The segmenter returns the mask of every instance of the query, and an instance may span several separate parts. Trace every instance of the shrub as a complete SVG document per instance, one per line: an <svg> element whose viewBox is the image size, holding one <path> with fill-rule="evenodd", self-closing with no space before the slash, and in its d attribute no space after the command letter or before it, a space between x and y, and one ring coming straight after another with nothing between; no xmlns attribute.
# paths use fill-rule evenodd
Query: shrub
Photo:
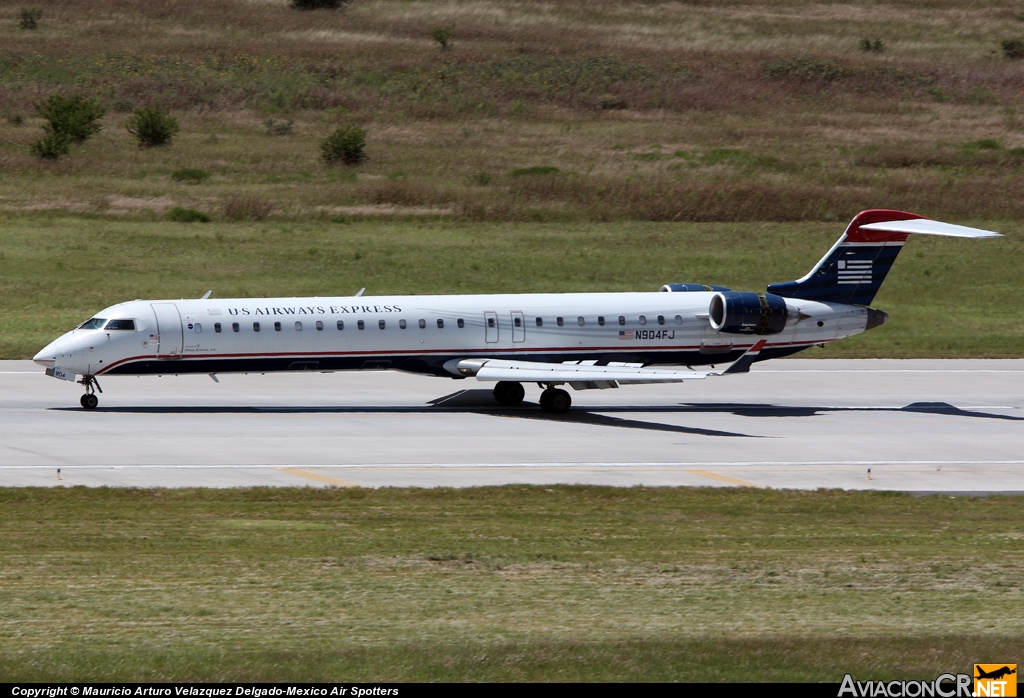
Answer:
<svg viewBox="0 0 1024 698"><path fill-rule="evenodd" d="M996 139L988 138L965 143L962 147L969 150L975 149L988 150L998 150L1002 148L1000 144Z"/></svg>
<svg viewBox="0 0 1024 698"><path fill-rule="evenodd" d="M80 144L103 128L96 121L104 115L106 110L98 101L78 95L67 96L52 94L46 101L36 105L38 114L49 122L44 128L49 133L65 137L71 144Z"/></svg>
<svg viewBox="0 0 1024 698"><path fill-rule="evenodd" d="M447 27L435 27L429 30L430 36L439 46L441 50L449 50L453 47L454 29L454 25Z"/></svg>
<svg viewBox="0 0 1024 698"><path fill-rule="evenodd" d="M604 110L613 110L626 109L628 105L626 101L622 98L611 94L606 94L599 99L599 107Z"/></svg>
<svg viewBox="0 0 1024 698"><path fill-rule="evenodd" d="M165 216L168 221L183 223L202 222L210 222L211 218L205 213L192 209L180 207L174 207L169 210Z"/></svg>
<svg viewBox="0 0 1024 698"><path fill-rule="evenodd" d="M156 106L135 109L132 116L126 121L126 129L138 142L140 148L149 147L155 147L169 144L179 129L178 121L167 112Z"/></svg>
<svg viewBox="0 0 1024 698"><path fill-rule="evenodd" d="M42 15L42 10L38 8L21 8L19 26L24 30L34 30L38 28L38 22Z"/></svg>
<svg viewBox="0 0 1024 698"><path fill-rule="evenodd" d="M551 166L534 166L534 167L514 169L511 173L511 177L534 176L549 176L559 174L560 172L559 168Z"/></svg>
<svg viewBox="0 0 1024 698"><path fill-rule="evenodd" d="M866 52L874 52L879 53L883 52L885 47L884 42L880 39L863 38L860 42L860 50Z"/></svg>
<svg viewBox="0 0 1024 698"><path fill-rule="evenodd" d="M768 63L765 67L765 72L772 77L792 77L807 80L824 80L829 81L837 79L844 75L843 69L836 59L805 55L792 58L782 59Z"/></svg>
<svg viewBox="0 0 1024 698"><path fill-rule="evenodd" d="M365 159L364 151L366 139L366 131L354 125L340 127L320 143L321 157L329 165L340 161L347 165L357 164Z"/></svg>
<svg viewBox="0 0 1024 698"><path fill-rule="evenodd" d="M271 203L265 199L255 196L233 196L226 200L223 207L225 216L231 220L238 221L257 221L262 220L269 216L273 208Z"/></svg>
<svg viewBox="0 0 1024 698"><path fill-rule="evenodd" d="M44 137L31 144L30 149L31 154L43 159L50 159L54 160L69 153L70 139L64 134L48 131Z"/></svg>
<svg viewBox="0 0 1024 698"><path fill-rule="evenodd" d="M293 132L293 121L291 120L278 122L273 119L269 119L264 123L267 135L272 136L282 136L291 135Z"/></svg>
<svg viewBox="0 0 1024 698"><path fill-rule="evenodd" d="M210 177L212 173L198 168L181 168L172 172L171 176L174 181L192 184L198 184Z"/></svg>
<svg viewBox="0 0 1024 698"><path fill-rule="evenodd" d="M1009 59L1024 59L1024 40L1019 39L1003 40L1002 43L1002 49L1005 57Z"/></svg>
<svg viewBox="0 0 1024 698"><path fill-rule="evenodd" d="M329 9L338 9L352 1L350 0L289 0L289 6L295 9L304 10Z"/></svg>

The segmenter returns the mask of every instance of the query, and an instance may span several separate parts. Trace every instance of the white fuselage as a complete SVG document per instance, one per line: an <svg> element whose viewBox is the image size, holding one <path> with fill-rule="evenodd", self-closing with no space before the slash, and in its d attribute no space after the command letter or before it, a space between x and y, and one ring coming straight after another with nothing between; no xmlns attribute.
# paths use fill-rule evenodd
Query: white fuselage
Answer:
<svg viewBox="0 0 1024 698"><path fill-rule="evenodd" d="M732 361L762 338L768 341L759 358L772 358L865 331L868 308L787 298L789 319L783 332L769 336L716 332L707 319L712 292L607 293L228 299L133 301L108 307L95 318L133 320L134 329L88 329L71 330L47 346L35 358L36 363L86 376L159 374L374 369L386 368L454 377L443 365L452 358L491 357L552 362L593 360L661 364L705 365Z"/></svg>

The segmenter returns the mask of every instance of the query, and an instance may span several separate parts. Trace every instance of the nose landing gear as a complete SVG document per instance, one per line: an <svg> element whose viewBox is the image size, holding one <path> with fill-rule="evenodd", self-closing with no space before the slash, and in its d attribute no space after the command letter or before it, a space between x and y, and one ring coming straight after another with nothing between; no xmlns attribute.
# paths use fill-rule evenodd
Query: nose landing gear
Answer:
<svg viewBox="0 0 1024 698"><path fill-rule="evenodd" d="M103 392L95 376L83 376L79 383L85 386L86 392L80 399L80 403L83 408L87 410L94 410L98 405L99 400L95 392L97 390L101 393Z"/></svg>

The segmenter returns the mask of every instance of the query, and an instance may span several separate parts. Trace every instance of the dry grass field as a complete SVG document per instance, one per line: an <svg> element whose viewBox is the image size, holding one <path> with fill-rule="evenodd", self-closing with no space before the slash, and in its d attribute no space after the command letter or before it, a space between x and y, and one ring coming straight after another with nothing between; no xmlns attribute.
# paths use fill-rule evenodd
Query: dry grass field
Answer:
<svg viewBox="0 0 1024 698"><path fill-rule="evenodd" d="M296 11L283 0L178 0L56 0L46 3L37 30L20 29L17 19L22 3L0 2L0 200L0 211L54 210L133 219L156 217L179 205L222 217L435 216L474 220L547 221L585 220L720 221L846 220L863 207L893 207L949 219L1011 219L1024 217L1024 61L1005 57L1001 42L1024 37L1023 11L1017 2L865 2L845 4L771 0L751 3L475 0L442 3L356 0L340 11ZM43 133L33 105L53 92L95 97L108 108L99 134L56 162L38 160L27 147ZM131 109L149 104L171 109L183 126L172 146L139 150L123 127ZM318 143L335 127L349 123L367 129L367 160L358 167L327 167L319 160ZM203 168L211 177L196 185L170 177L180 168ZM429 36L436 27L451 28L454 45L444 51Z"/></svg>

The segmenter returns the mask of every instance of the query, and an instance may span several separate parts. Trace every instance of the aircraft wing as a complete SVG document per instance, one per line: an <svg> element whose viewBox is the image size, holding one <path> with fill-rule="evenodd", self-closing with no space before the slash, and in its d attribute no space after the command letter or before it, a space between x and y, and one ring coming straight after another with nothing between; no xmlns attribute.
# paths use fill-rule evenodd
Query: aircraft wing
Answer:
<svg viewBox="0 0 1024 698"><path fill-rule="evenodd" d="M645 368L638 364L616 363L600 366L592 362L551 363L484 358L463 359L451 362L446 367L463 375L476 377L479 381L506 381L552 383L568 383L578 388L584 384L593 383L592 387L614 387L618 384L668 383L702 379L713 376L748 372L751 365L767 342L760 340L731 365L722 370L702 370L663 368Z"/></svg>

